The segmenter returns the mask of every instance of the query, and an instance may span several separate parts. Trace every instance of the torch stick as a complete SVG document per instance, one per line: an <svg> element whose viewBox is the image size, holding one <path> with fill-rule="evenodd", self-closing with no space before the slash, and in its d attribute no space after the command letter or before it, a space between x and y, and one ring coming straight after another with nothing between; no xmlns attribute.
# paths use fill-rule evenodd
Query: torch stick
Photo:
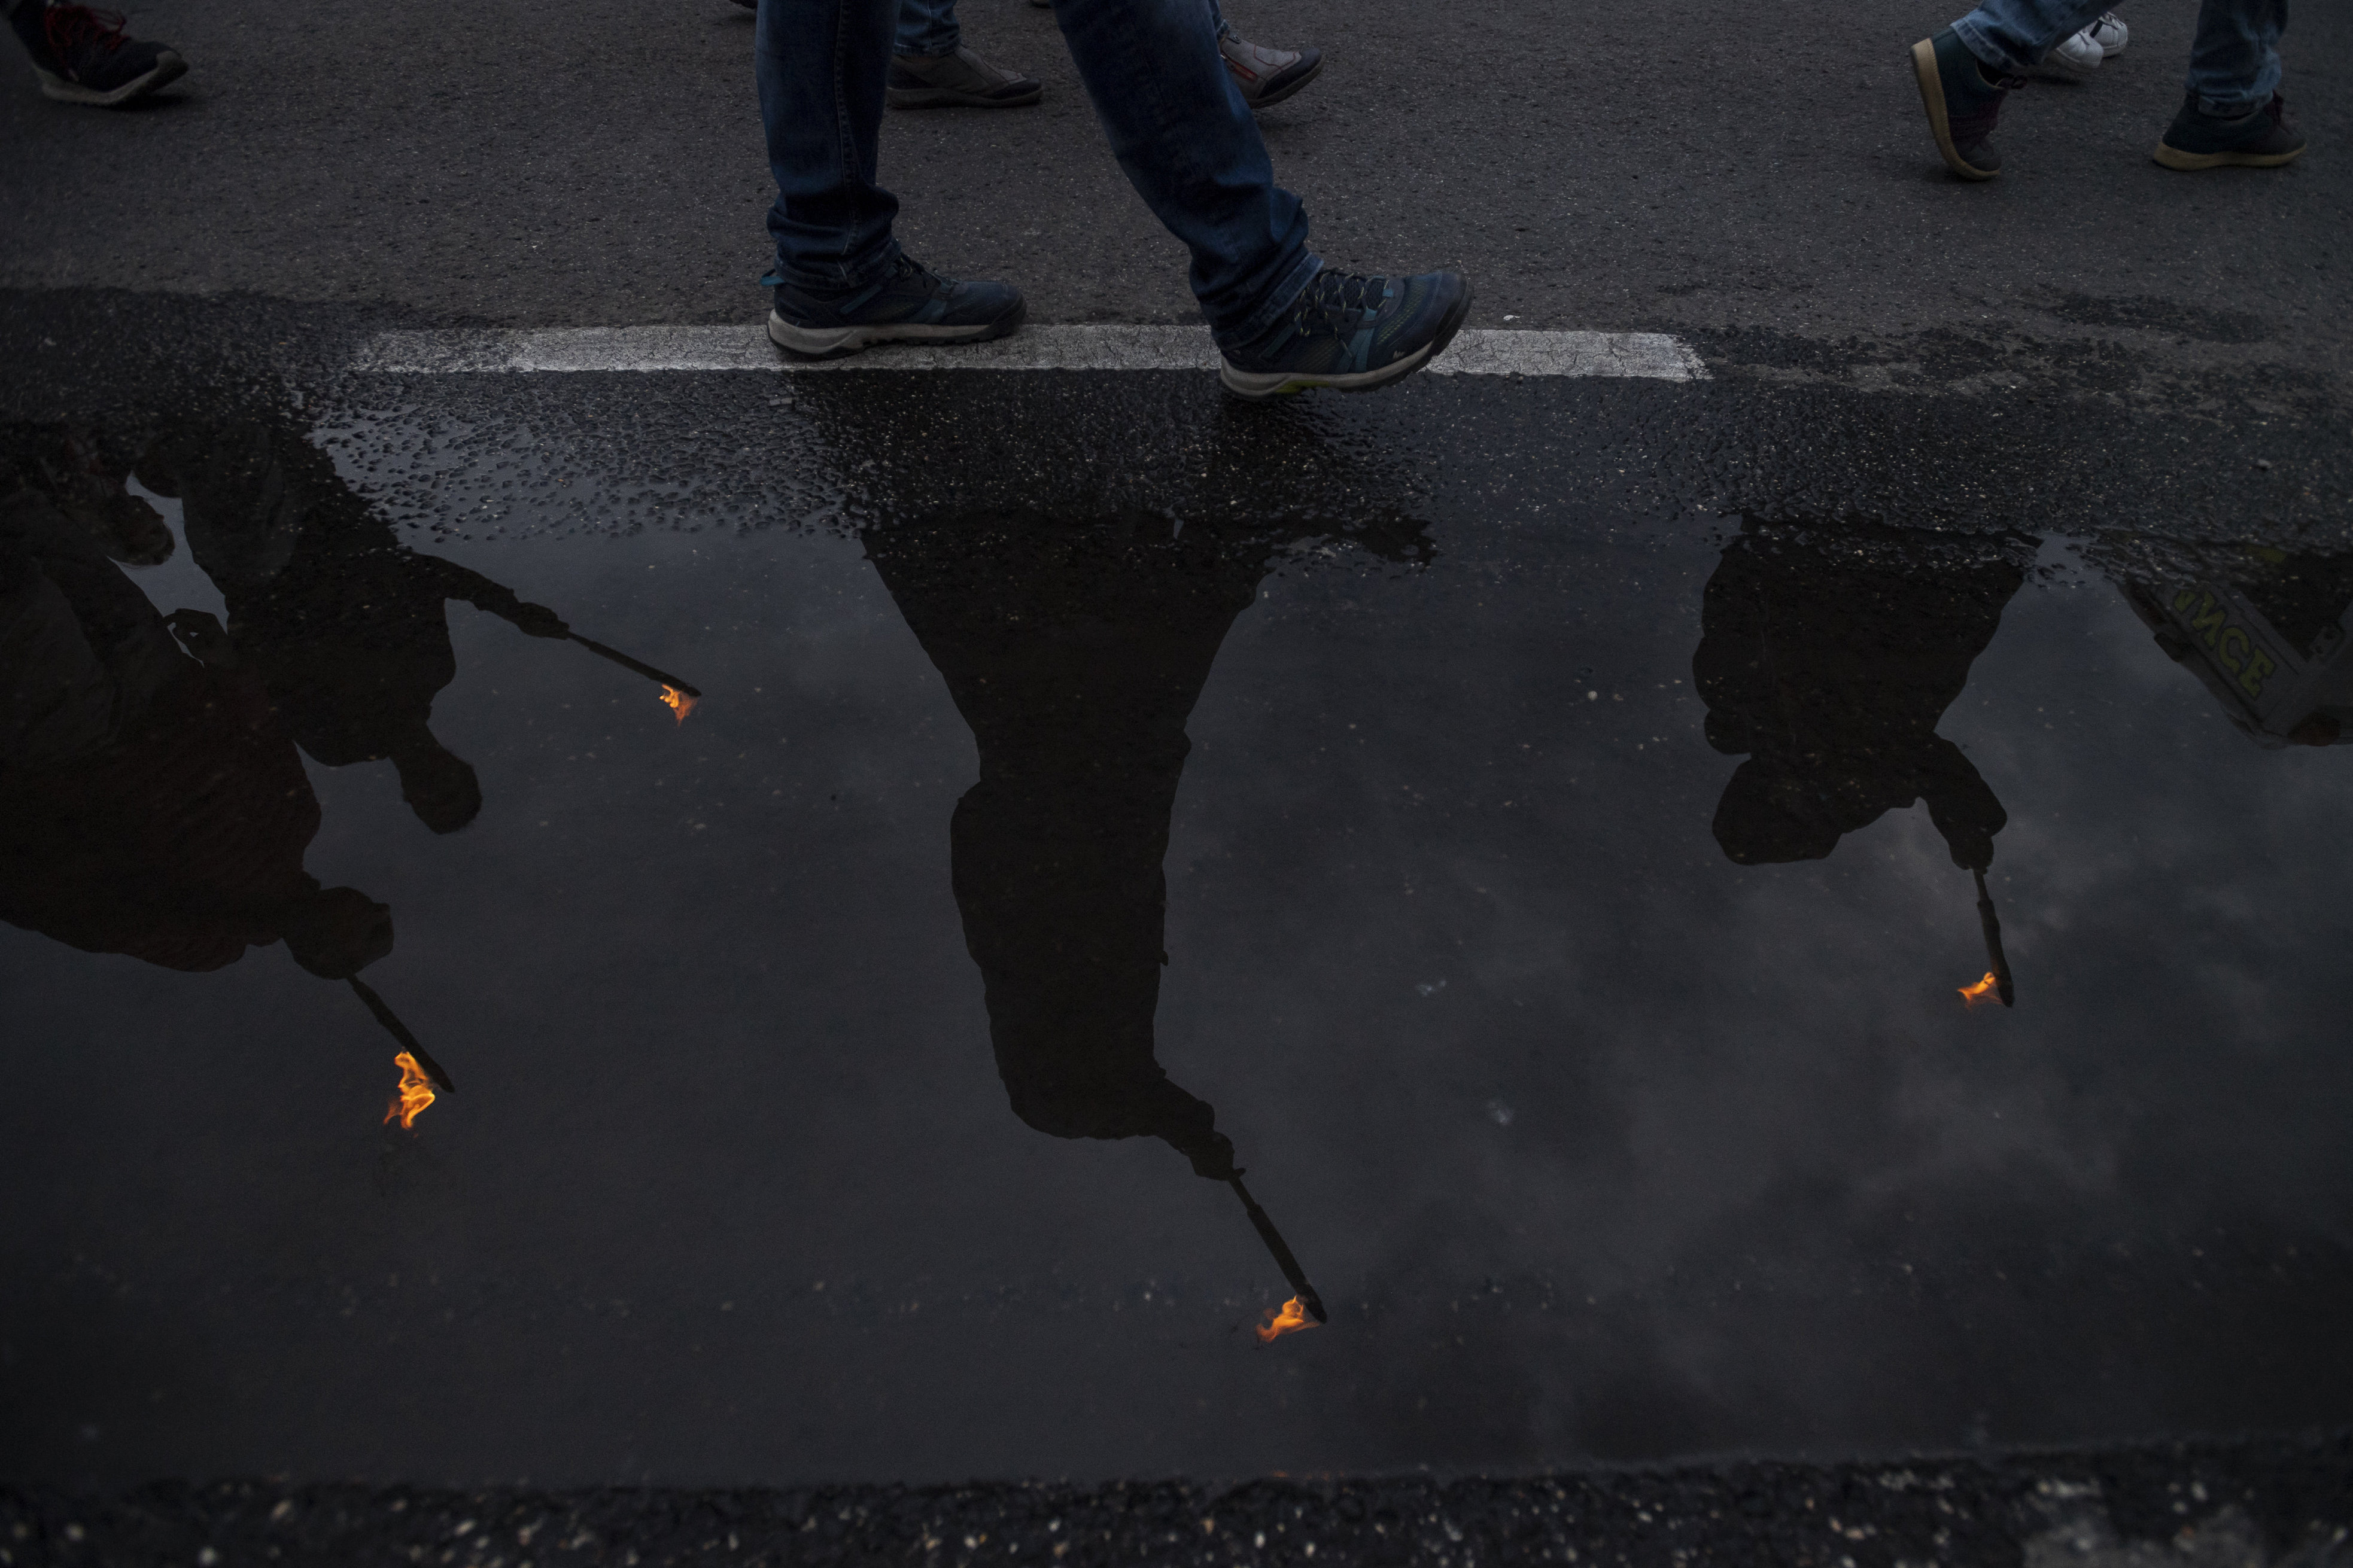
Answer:
<svg viewBox="0 0 2353 1568"><path fill-rule="evenodd" d="M1258 1205L1238 1174L1229 1182L1245 1207L1248 1215L1286 1279L1317 1324L1327 1322L1327 1313L1316 1291L1307 1280L1302 1268L1264 1210Z"/></svg>
<svg viewBox="0 0 2353 1568"><path fill-rule="evenodd" d="M673 689L689 698L699 699L702 695L698 689L676 678L607 646L574 633L566 633L568 638L592 652L644 677Z"/></svg>
<svg viewBox="0 0 2353 1568"><path fill-rule="evenodd" d="M2001 944L2000 921L1981 868L1973 868L1978 898L1978 907L1990 969L1996 978L1997 994L2004 1007L2014 1006L2014 988L2010 970Z"/></svg>
<svg viewBox="0 0 2353 1568"><path fill-rule="evenodd" d="M374 990L354 975L349 978L349 984L377 1020L416 1060L419 1068L444 1091L454 1093L454 1087L446 1073Z"/></svg>

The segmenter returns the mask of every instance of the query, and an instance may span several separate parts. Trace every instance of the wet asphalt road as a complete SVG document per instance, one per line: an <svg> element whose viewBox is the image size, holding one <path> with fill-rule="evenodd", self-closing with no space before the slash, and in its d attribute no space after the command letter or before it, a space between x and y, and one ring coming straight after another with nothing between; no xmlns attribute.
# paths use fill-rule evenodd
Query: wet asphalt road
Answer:
<svg viewBox="0 0 2353 1568"><path fill-rule="evenodd" d="M2127 1446L2187 1434L2342 1430L2349 1420L2343 1161L2337 751L2257 752L2131 615L2119 587L2256 575L2242 542L2330 584L2353 547L2353 404L2344 374L2348 16L2299 15L2288 84L2316 150L2285 174L2185 179L2152 166L2189 8L2143 6L2131 54L2093 83L2021 100L1999 187L1958 189L1936 169L1899 58L1935 16L1805 13L1804 64L1750 11L1459 17L1308 5L1235 18L1267 42L1319 41L1334 63L1267 131L1335 262L1463 266L1482 289L1477 324L1675 331L1710 368L1704 383L1419 379L1381 397L1240 409L1195 374L350 375L350 358L380 329L756 320L765 194L740 14L726 4L543 14L325 5L288 22L164 2L133 16L195 61L177 100L115 118L0 95L13 160L0 177L0 410L13 428L93 432L119 473L164 436L256 420L324 452L384 539L450 559L703 686L712 701L682 728L606 668L452 606L458 669L434 722L482 774L485 815L459 837L424 835L385 763L308 763L326 817L310 868L394 903L401 945L373 970L464 1083L413 1142L375 1129L384 1043L273 950L196 977L5 931L11 1010L43 1039L8 1106L11 1186L0 1473L69 1489L0 1493L5 1561L520 1560L543 1529L585 1560L1029 1554L1142 1558L1288 1550L1313 1518L1343 1561L1584 1552L1581 1561L2337 1561L2343 1445L2262 1436L2182 1451ZM999 1004L1026 984L1016 910L987 901L1029 810L955 805L1022 735L989 715L987 635L958 621L976 581L1153 630L1141 668L1194 670L1179 708L1182 783L1135 737L1142 846L1158 812L1170 887L1159 1061L1208 1100L1349 1325L1257 1352L1242 1333L1272 1281L1229 1204L1151 1141L1071 1146L1026 1126ZM1943 721L2007 807L1995 880L2030 1000L2017 1015L1958 1014L1949 992L1980 960L1965 882L1920 811L1804 867L1740 867L1721 826L1734 761L1691 695L1712 582L1794 550L1801 615L1861 668L1944 625L1920 584L2018 582ZM919 255L1022 281L1043 321L1187 321L1179 259L1117 179L1043 11L975 0L971 41L1048 79L1041 110L892 117L884 151ZM1319 1489L699 1493L713 1484L1396 1472L1415 1468L1553 1481L1322 1483ZM154 491L180 534L173 562L132 575L154 605L237 612L227 560ZM957 540L1115 539L1107 578ZM1816 1458L1814 1468L1585 1471L1728 1452ZM591 1493L326 1491L311 1482L486 1484L520 1477ZM1830 1459L1965 1451L1920 1488ZM90 1490L256 1473L290 1478L263 1492Z"/></svg>

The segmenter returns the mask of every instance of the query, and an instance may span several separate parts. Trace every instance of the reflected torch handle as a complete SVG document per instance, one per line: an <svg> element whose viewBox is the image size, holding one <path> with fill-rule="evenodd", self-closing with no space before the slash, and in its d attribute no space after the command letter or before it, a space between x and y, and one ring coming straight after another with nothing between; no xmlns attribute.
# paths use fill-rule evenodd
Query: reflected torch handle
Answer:
<svg viewBox="0 0 2353 1568"><path fill-rule="evenodd" d="M414 1058L420 1068L444 1091L454 1093L454 1087L446 1073L378 994L354 975L348 977L350 985L377 1020Z"/></svg>
<svg viewBox="0 0 2353 1568"><path fill-rule="evenodd" d="M607 646L575 633L567 633L568 638L590 651L641 676L674 689L690 698L699 699L702 695L698 689L676 678Z"/></svg>
<svg viewBox="0 0 2353 1568"><path fill-rule="evenodd" d="M2001 942L2000 921L1982 869L1973 869L1978 897L1978 905L1989 967L1996 978L1997 994L2004 1006L2015 1006L2015 994L2011 973Z"/></svg>
<svg viewBox="0 0 2353 1568"><path fill-rule="evenodd" d="M1239 1176L1229 1178L1229 1183L1245 1207L1251 1223L1277 1263L1285 1279L1317 1324L1327 1322L1327 1313L1318 1294L1305 1278L1303 1268L1263 1209L1254 1200Z"/></svg>

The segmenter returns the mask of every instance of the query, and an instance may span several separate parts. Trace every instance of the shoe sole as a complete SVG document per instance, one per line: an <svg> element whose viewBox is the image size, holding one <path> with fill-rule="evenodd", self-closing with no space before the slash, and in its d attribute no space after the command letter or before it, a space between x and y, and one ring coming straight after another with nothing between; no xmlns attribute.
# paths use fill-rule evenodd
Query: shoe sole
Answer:
<svg viewBox="0 0 2353 1568"><path fill-rule="evenodd" d="M1253 112L1282 103L1296 94L1315 80L1320 75L1324 64L1323 58L1318 58L1310 69L1295 79L1250 103Z"/></svg>
<svg viewBox="0 0 2353 1568"><path fill-rule="evenodd" d="M1375 371L1336 375L1242 372L1228 361L1222 361L1219 378L1226 389L1243 398L1256 402L1315 388L1328 388L1349 393L1369 392L1386 386L1419 370L1444 351L1466 320L1473 293L1467 280L1462 297L1440 323L1430 342L1414 353Z"/></svg>
<svg viewBox="0 0 2353 1568"><path fill-rule="evenodd" d="M1008 336L1018 329L1027 315L1025 300L995 322L950 326L899 323L826 329L805 329L786 321L772 310L766 332L772 343L791 353L811 358L842 357L875 345L892 342L970 343Z"/></svg>
<svg viewBox="0 0 2353 1568"><path fill-rule="evenodd" d="M2263 154L2231 152L2200 154L2183 152L2161 142L2153 153L2154 160L2162 166L2178 171L2191 172L2227 166L2265 168L2283 166L2299 157L2305 149L2300 147L2286 153Z"/></svg>
<svg viewBox="0 0 2353 1568"><path fill-rule="evenodd" d="M1007 97L993 97L944 89L886 89L886 100L889 107L897 110L914 110L948 107L1008 108L1034 105L1041 100L1043 90L1041 84L1026 93Z"/></svg>
<svg viewBox="0 0 2353 1568"><path fill-rule="evenodd" d="M1948 168L1958 176L1977 183L1997 178L2000 172L1978 169L1961 157L1954 144L1932 40L1923 40L1913 45L1911 54L1920 93L1938 150Z"/></svg>
<svg viewBox="0 0 2353 1568"><path fill-rule="evenodd" d="M183 77L188 67L175 52L166 51L159 55L156 65L147 73L107 92L87 88L36 66L35 69L44 95L55 100L110 107L118 106L146 96Z"/></svg>

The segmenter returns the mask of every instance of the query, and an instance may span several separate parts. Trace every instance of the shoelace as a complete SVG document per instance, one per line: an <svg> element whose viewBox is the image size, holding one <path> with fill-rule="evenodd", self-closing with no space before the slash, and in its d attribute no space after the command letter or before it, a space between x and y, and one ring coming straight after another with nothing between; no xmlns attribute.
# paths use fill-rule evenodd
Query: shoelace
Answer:
<svg viewBox="0 0 2353 1568"><path fill-rule="evenodd" d="M1388 282L1385 275L1364 276L1326 270L1318 273L1299 296L1293 308L1295 329L1303 332L1322 331L1342 335L1359 325L1362 318L1378 310Z"/></svg>
<svg viewBox="0 0 2353 1568"><path fill-rule="evenodd" d="M79 5L49 5L44 15L45 34L50 47L61 56L79 46L92 45L109 53L126 43L127 18L123 14Z"/></svg>

